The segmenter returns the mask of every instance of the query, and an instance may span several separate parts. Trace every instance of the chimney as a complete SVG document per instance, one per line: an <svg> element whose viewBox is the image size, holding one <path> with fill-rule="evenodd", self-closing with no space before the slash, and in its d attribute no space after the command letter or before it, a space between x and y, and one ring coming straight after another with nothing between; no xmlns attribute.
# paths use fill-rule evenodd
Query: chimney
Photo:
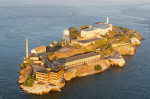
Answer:
<svg viewBox="0 0 150 99"><path fill-rule="evenodd" d="M26 57L28 60L28 39L26 39Z"/></svg>

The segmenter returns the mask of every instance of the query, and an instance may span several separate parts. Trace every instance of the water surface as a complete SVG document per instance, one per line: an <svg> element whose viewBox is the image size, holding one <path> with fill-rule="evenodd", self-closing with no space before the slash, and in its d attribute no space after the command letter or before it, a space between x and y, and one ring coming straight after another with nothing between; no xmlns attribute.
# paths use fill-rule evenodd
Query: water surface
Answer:
<svg viewBox="0 0 150 99"><path fill-rule="evenodd" d="M0 6L0 70L0 99L101 99L116 99L120 98L131 99L141 99L150 98L150 84L149 86L150 78L150 67L149 62L150 56L150 46L149 48L150 40L150 1L141 2L137 0L137 2L119 2L121 1L115 2L110 0L104 1L95 0L93 1L87 1L78 2L73 0L73 2L65 0L64 2L56 2L44 4L29 4L1 3ZM62 37L62 31L72 26L78 28L84 24L92 24L98 22L105 22L108 15L111 21L109 22L115 25L135 29L140 32L145 39L142 43L142 45L138 47L135 56L124 56L126 61L126 66L122 68L114 67L111 68L105 72L98 74L75 79L72 80L66 83L66 85L61 92L51 92L48 94L40 96L38 95L31 95L23 93L18 87L19 86L16 82L18 81L20 66L19 66L23 61L25 54L25 38L29 38L29 48L30 50L41 45L47 45L54 40L59 41Z"/></svg>

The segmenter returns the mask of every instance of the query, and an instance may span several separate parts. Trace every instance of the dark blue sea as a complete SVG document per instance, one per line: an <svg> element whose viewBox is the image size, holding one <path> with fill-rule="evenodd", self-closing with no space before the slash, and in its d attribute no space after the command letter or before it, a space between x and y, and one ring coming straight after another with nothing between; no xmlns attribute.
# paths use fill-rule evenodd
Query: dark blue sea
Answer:
<svg viewBox="0 0 150 99"><path fill-rule="evenodd" d="M0 0L0 99L150 99L150 34L150 1L146 0L66 0L62 1L54 0L56 1L48 0L13 0ZM29 40L29 50L42 45L47 45L55 40L58 41L62 38L62 31L70 27L74 27L78 28L82 25L88 24L89 25L98 22L106 22L106 17L109 16L111 24L128 28L137 30L145 40L141 41L142 45L137 47L136 52L134 56L124 56L126 62L126 66L122 68L117 67L113 67L106 71L102 73L84 77L74 79L66 83L66 85L61 92L51 92L45 95L33 95L27 94L21 91L18 87L19 86L17 83L20 69L20 65L23 61L25 54L25 39L28 38Z"/></svg>

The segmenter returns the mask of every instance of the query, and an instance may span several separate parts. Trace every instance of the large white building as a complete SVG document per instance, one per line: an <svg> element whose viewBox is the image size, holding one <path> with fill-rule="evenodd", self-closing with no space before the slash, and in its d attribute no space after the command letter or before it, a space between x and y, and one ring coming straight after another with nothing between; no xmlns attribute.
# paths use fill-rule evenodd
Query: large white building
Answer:
<svg viewBox="0 0 150 99"><path fill-rule="evenodd" d="M105 35L109 30L112 31L112 24L109 24L109 20L107 16L107 22L105 23L97 23L93 25L89 26L89 28L81 30L81 37L86 38L93 37L99 35Z"/></svg>

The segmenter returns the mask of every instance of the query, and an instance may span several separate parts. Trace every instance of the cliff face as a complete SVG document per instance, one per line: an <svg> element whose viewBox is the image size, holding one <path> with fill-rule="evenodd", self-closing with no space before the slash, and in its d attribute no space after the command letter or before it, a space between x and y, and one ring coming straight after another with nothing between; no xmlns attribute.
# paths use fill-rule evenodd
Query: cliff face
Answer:
<svg viewBox="0 0 150 99"><path fill-rule="evenodd" d="M109 68L110 64L109 60L98 60L100 61L89 64L76 67L70 68L66 70L64 76L65 80L67 80L67 81L72 79L76 77L80 77L89 75L102 72L103 71ZM103 68L100 70L96 71L95 69L95 65L99 65Z"/></svg>
<svg viewBox="0 0 150 99"><path fill-rule="evenodd" d="M75 67L71 68L70 68L66 70L65 71L64 77L66 81L70 80L77 77L81 77L93 74L99 73L104 71L110 67L111 66L116 66L123 67L125 65L125 61L123 57L117 52L115 52L115 53L103 59L101 59L97 62L96 62L89 64ZM103 68L100 70L96 71L95 68L96 65L99 65Z"/></svg>
<svg viewBox="0 0 150 99"><path fill-rule="evenodd" d="M135 38L130 38L131 43L136 46L136 45L140 45L141 44L140 40L134 37Z"/></svg>
<svg viewBox="0 0 150 99"><path fill-rule="evenodd" d="M111 66L116 66L123 67L125 64L125 60L122 58L124 57L117 59L112 59L114 58L110 59Z"/></svg>
<svg viewBox="0 0 150 99"><path fill-rule="evenodd" d="M27 64L26 68L25 68L20 71L20 75L18 83L20 84L24 83L29 75L31 75L32 71L32 67L28 65Z"/></svg>
<svg viewBox="0 0 150 99"><path fill-rule="evenodd" d="M24 91L31 94L40 94L49 93L51 91L61 91L59 86L53 86L41 84L36 84L34 82L32 87L28 87L21 85L20 88Z"/></svg>
<svg viewBox="0 0 150 99"><path fill-rule="evenodd" d="M119 43L115 44L112 44L112 47L116 50L122 55L134 55L135 51L135 46L133 44L127 43Z"/></svg>
<svg viewBox="0 0 150 99"><path fill-rule="evenodd" d="M63 52L55 51L54 54L48 57L50 59L48 60L53 60L54 57L57 57L57 59L64 58L77 54L84 53L85 52L85 48L69 48L69 50L65 52Z"/></svg>
<svg viewBox="0 0 150 99"><path fill-rule="evenodd" d="M125 65L125 61L123 57L119 54L120 53L116 51L116 52L111 55L105 58L108 60L109 60L110 64L112 65L110 66L116 66L123 67Z"/></svg>

